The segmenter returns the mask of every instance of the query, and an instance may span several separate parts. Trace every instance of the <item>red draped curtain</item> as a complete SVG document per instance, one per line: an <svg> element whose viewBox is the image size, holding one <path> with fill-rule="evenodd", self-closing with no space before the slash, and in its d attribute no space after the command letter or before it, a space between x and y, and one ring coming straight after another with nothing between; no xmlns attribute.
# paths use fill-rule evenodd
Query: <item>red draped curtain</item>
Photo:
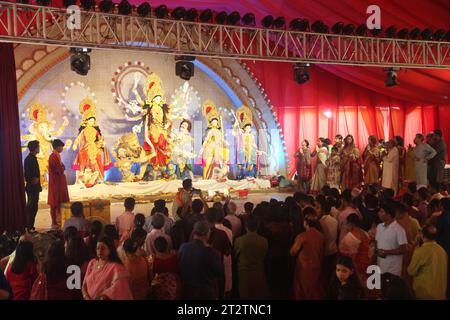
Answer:
<svg viewBox="0 0 450 320"><path fill-rule="evenodd" d="M352 134L358 147L361 149L365 147L369 135L374 135L379 139L389 139L397 135L404 137L406 145L412 144L416 133L427 133L437 128L441 128L444 132L444 139L450 139L450 128L447 124L450 119L450 105L437 105L421 104L393 98L357 85L318 67L312 66L310 72L310 79L307 83L300 85L294 81L292 64L286 63L262 62L251 62L247 64L264 89L273 105L283 130L285 140L290 161L289 166L289 173L294 174L295 168L294 153L303 139L308 139L312 150L319 137L328 137L333 140L334 136L339 133L343 135Z"/></svg>
<svg viewBox="0 0 450 320"><path fill-rule="evenodd" d="M15 62L13 45L9 43L0 43L0 146L0 232L5 230L10 231L23 230L26 224L25 194L24 187L19 120L17 90Z"/></svg>

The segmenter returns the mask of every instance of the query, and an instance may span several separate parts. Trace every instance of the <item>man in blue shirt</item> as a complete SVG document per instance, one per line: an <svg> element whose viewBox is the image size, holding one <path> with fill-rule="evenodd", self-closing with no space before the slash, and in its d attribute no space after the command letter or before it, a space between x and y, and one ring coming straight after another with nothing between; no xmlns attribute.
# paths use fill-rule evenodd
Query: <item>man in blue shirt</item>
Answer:
<svg viewBox="0 0 450 320"><path fill-rule="evenodd" d="M200 221L195 223L193 230L193 240L182 245L179 250L178 258L183 288L184 299L190 299L197 300L204 299L213 300L218 299L219 294L218 289L218 282L224 275L224 267L220 256L208 243L211 231L211 227L209 223L205 221Z"/></svg>

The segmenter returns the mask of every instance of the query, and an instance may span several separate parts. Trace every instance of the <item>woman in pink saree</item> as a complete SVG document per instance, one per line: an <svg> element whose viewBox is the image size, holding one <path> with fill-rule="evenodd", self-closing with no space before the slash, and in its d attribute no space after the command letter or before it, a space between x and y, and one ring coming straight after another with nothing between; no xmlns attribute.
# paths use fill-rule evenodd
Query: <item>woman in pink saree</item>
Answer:
<svg viewBox="0 0 450 320"><path fill-rule="evenodd" d="M91 260L88 265L82 288L82 292L84 300L132 300L133 296L130 288L129 279L129 274L118 257L113 240L106 237L101 237L97 243L96 254L97 252L97 258Z"/></svg>

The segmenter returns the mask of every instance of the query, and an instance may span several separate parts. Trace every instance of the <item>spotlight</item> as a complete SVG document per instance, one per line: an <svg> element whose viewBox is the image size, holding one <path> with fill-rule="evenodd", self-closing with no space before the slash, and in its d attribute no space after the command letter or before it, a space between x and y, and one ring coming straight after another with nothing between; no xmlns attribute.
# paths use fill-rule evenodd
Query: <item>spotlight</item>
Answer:
<svg viewBox="0 0 450 320"><path fill-rule="evenodd" d="M215 18L216 23L221 24L225 24L225 22L227 19L227 13L225 11L221 11L223 12L218 13Z"/></svg>
<svg viewBox="0 0 450 320"><path fill-rule="evenodd" d="M247 26L252 26L252 27L256 25L256 21L255 16L253 13L248 13L244 15L242 19L243 24Z"/></svg>
<svg viewBox="0 0 450 320"><path fill-rule="evenodd" d="M353 24L347 24L344 28L343 30L343 34L346 35L352 35L354 33L355 27Z"/></svg>
<svg viewBox="0 0 450 320"><path fill-rule="evenodd" d="M380 28L375 28L370 30L371 34L376 37L377 36L379 36L382 32L382 28L380 25Z"/></svg>
<svg viewBox="0 0 450 320"><path fill-rule="evenodd" d="M95 7L95 0L81 0L80 3L84 10L88 11L89 10L90 10Z"/></svg>
<svg viewBox="0 0 450 320"><path fill-rule="evenodd" d="M285 27L286 21L284 17L280 16L281 17L276 18L274 22L273 23L273 24L275 28L280 29Z"/></svg>
<svg viewBox="0 0 450 320"><path fill-rule="evenodd" d="M402 28L404 29L399 30L397 34L397 37L400 39L407 39L409 34L409 30L406 28Z"/></svg>
<svg viewBox="0 0 450 320"><path fill-rule="evenodd" d="M189 21L193 21L192 22L196 20L198 16L198 13L196 9L194 8L192 8L188 10L185 15L185 20Z"/></svg>
<svg viewBox="0 0 450 320"><path fill-rule="evenodd" d="M63 0L63 6L67 8L72 5L75 5L76 4L76 0Z"/></svg>
<svg viewBox="0 0 450 320"><path fill-rule="evenodd" d="M442 29L440 29L436 31L433 36L433 40L438 41L440 41L444 39L445 35L445 31Z"/></svg>
<svg viewBox="0 0 450 320"><path fill-rule="evenodd" d="M122 0L119 4L118 6L118 10L119 14L125 15L129 15L131 13L132 9L132 7L130 3L126 0Z"/></svg>
<svg viewBox="0 0 450 320"><path fill-rule="evenodd" d="M262 26L265 28L271 28L273 24L274 20L273 16L269 15L265 17L264 17L261 22Z"/></svg>
<svg viewBox="0 0 450 320"><path fill-rule="evenodd" d="M70 50L72 54L70 60L71 66L71 70L75 72L80 75L84 76L87 75L90 69L90 56L87 54L92 51L91 50L86 48L71 48Z"/></svg>
<svg viewBox="0 0 450 320"><path fill-rule="evenodd" d="M186 12L186 10L185 8L180 6L180 7L175 8L172 12L171 15L174 19L178 20L182 20L185 16Z"/></svg>
<svg viewBox="0 0 450 320"><path fill-rule="evenodd" d="M208 9L206 10L204 10L200 15L200 21L204 23L211 22L212 18L213 15L212 10Z"/></svg>
<svg viewBox="0 0 450 320"><path fill-rule="evenodd" d="M431 40L432 38L433 33L432 29L428 28L427 28L423 30L421 34L423 40Z"/></svg>
<svg viewBox="0 0 450 320"><path fill-rule="evenodd" d="M156 17L160 19L164 19L168 17L168 9L166 5L160 5L155 9L155 13Z"/></svg>
<svg viewBox="0 0 450 320"><path fill-rule="evenodd" d="M396 30L397 31L395 26L392 26L388 27L385 31L385 36L388 38L394 38L396 34Z"/></svg>
<svg viewBox="0 0 450 320"><path fill-rule="evenodd" d="M387 78L385 82L385 84L388 88L389 87L395 86L399 84L397 77L397 74L394 68L389 68L384 70L387 72Z"/></svg>
<svg viewBox="0 0 450 320"><path fill-rule="evenodd" d="M409 34L409 38L412 39L417 39L421 33L420 29L416 27L417 28L412 29Z"/></svg>
<svg viewBox="0 0 450 320"><path fill-rule="evenodd" d="M137 11L138 15L142 17L147 17L149 14L151 10L151 7L149 3L145 2L138 6Z"/></svg>
<svg viewBox="0 0 450 320"><path fill-rule="evenodd" d="M304 19L297 19L299 18L292 20L289 25L292 30L299 31L307 31L309 24L308 20Z"/></svg>
<svg viewBox="0 0 450 320"><path fill-rule="evenodd" d="M367 28L365 24L361 24L361 25L357 27L356 31L356 35L361 36L365 36L367 31Z"/></svg>
<svg viewBox="0 0 450 320"><path fill-rule="evenodd" d="M236 25L240 20L240 15L236 10L229 15L228 16L226 20L229 25Z"/></svg>
<svg viewBox="0 0 450 320"><path fill-rule="evenodd" d="M194 65L192 61L194 61L196 57L190 56L177 56L175 57L176 65L176 75L180 77L182 79L187 81L191 79L190 78L194 76Z"/></svg>
<svg viewBox="0 0 450 320"><path fill-rule="evenodd" d="M333 33L338 34L342 34L343 32L344 27L344 23L340 22L335 23L332 27L332 29L331 29Z"/></svg>
<svg viewBox="0 0 450 320"><path fill-rule="evenodd" d="M113 2L110 0L102 0L101 2L100 0L99 7L101 12L107 13L111 11L113 11L112 10L114 6Z"/></svg>
<svg viewBox="0 0 450 320"><path fill-rule="evenodd" d="M328 26L325 25L322 21L318 20L311 25L311 29L316 33L327 33L328 31Z"/></svg>
<svg viewBox="0 0 450 320"><path fill-rule="evenodd" d="M36 3L39 5L43 6L47 6L49 5L51 1L49 0L36 0Z"/></svg>
<svg viewBox="0 0 450 320"><path fill-rule="evenodd" d="M310 68L310 64L308 63L295 63L294 66L294 80L299 84L303 84L307 82L310 78L310 74L309 70Z"/></svg>

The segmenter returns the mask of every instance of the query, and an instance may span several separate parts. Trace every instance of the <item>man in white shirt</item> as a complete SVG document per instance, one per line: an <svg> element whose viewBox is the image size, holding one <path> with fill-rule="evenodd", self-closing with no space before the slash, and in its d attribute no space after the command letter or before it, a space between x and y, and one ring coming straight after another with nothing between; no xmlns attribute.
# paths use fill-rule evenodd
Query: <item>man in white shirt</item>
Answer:
<svg viewBox="0 0 450 320"><path fill-rule="evenodd" d="M124 202L125 212L124 212L116 218L115 225L121 239L122 240L130 235L132 230L133 230L134 224L134 217L135 199L130 197L126 198Z"/></svg>
<svg viewBox="0 0 450 320"><path fill-rule="evenodd" d="M224 219L228 220L230 223L232 227L232 231L233 239L241 235L242 225L240 218L236 216L237 207L236 203L235 203L231 201L227 205L227 210L226 214L227 214Z"/></svg>
<svg viewBox="0 0 450 320"><path fill-rule="evenodd" d="M352 192L350 189L346 189L342 194L343 209L339 211L339 213L337 217L338 224L339 238L339 244L341 241L349 231L350 228L347 222L347 218L350 214L354 213L357 214L361 219L361 214L352 205Z"/></svg>
<svg viewBox="0 0 450 320"><path fill-rule="evenodd" d="M389 202L379 210L379 217L382 222L377 226L376 235L376 246L377 264L380 268L382 273L390 273L401 277L402 272L403 256L407 251L407 245L408 243L406 233L402 226L395 221L395 207Z"/></svg>

